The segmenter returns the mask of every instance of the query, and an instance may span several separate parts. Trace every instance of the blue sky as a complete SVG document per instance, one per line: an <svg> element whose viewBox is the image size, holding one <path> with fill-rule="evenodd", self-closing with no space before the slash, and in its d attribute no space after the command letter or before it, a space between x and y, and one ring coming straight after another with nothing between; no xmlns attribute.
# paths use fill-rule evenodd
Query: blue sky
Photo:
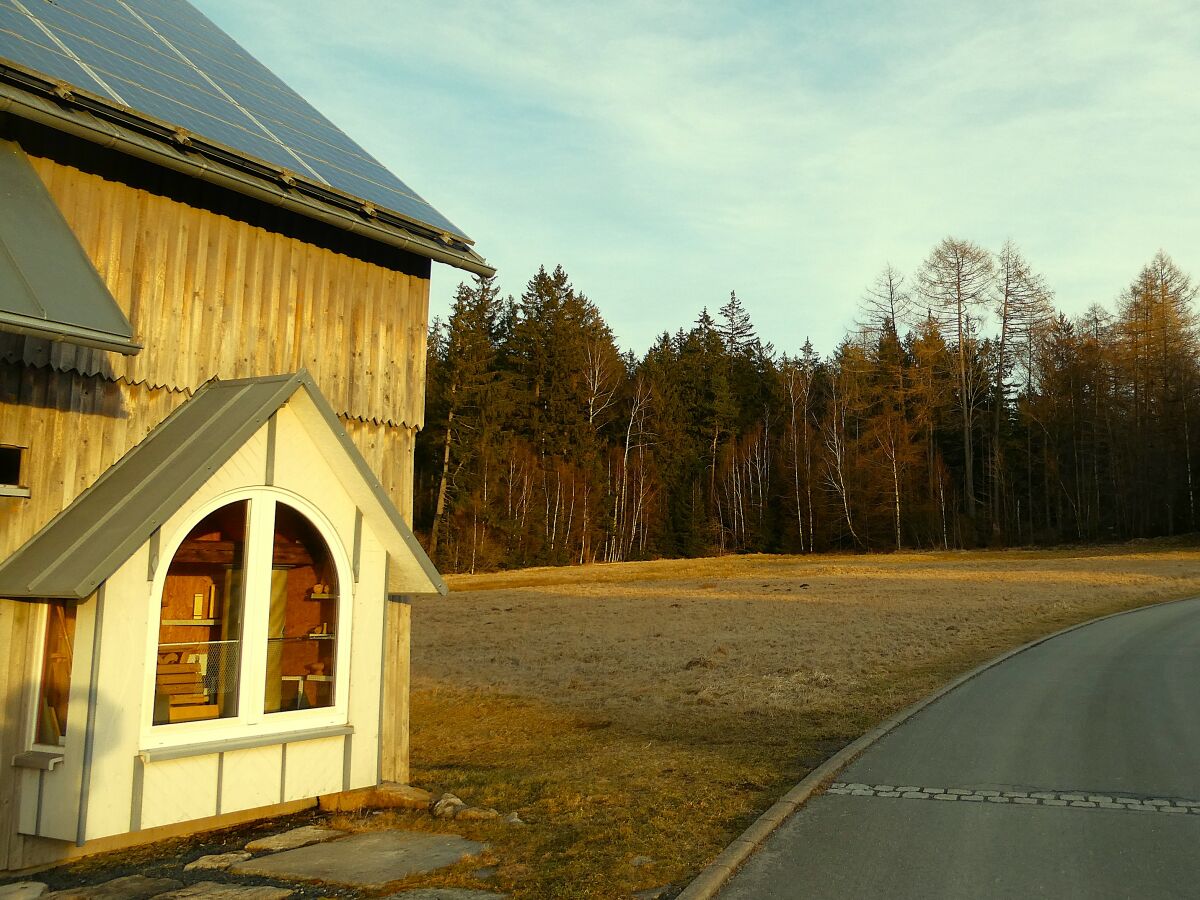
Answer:
<svg viewBox="0 0 1200 900"><path fill-rule="evenodd" d="M1200 274L1200 8L1188 2L1086 3L625 2L386 3L376 0L193 0L207 15L475 239L480 252L499 268L502 290L518 295L539 264L561 264L604 314L622 346L642 353L658 333L690 324L704 305L715 311L736 288L762 335L790 353L808 337L827 354L850 326L862 291L888 262L911 276L936 242L950 233L996 249L1010 237L1046 277L1062 310L1076 314L1095 301L1108 306L1160 247L1186 270ZM444 314L461 272L435 264L430 314Z"/></svg>

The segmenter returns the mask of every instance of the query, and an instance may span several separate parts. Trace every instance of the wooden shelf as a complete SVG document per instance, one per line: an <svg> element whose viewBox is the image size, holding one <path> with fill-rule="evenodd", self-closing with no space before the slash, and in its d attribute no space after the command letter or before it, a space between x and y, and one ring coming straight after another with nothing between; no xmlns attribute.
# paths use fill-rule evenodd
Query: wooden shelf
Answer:
<svg viewBox="0 0 1200 900"><path fill-rule="evenodd" d="M311 640L334 640L336 636L335 634L310 634L306 637Z"/></svg>
<svg viewBox="0 0 1200 900"><path fill-rule="evenodd" d="M220 619L163 619L161 624L165 626L212 626L220 623Z"/></svg>
<svg viewBox="0 0 1200 900"><path fill-rule="evenodd" d="M323 600L338 599L338 594L318 593L312 593L307 598L311 600Z"/></svg>

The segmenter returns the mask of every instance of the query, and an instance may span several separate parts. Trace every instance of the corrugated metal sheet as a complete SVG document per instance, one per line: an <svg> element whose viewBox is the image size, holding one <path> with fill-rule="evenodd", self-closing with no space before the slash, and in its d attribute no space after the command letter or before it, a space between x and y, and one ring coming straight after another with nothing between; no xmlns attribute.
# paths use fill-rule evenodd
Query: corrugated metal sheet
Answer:
<svg viewBox="0 0 1200 900"><path fill-rule="evenodd" d="M0 566L0 597L85 599L147 540L153 533L286 402L303 389L348 456L400 545L417 561L433 589L444 592L445 586L398 511L306 371L298 374L209 383L177 410Z"/></svg>
<svg viewBox="0 0 1200 900"><path fill-rule="evenodd" d="M133 340L133 328L112 297L21 148L16 143L0 140L0 273L0 329L128 354L136 353L141 346Z"/></svg>

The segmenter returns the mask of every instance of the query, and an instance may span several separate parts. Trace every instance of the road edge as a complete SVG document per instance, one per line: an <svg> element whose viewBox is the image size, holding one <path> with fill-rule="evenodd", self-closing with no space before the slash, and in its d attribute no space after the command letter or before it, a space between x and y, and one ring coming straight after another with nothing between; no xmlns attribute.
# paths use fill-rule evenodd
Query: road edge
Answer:
<svg viewBox="0 0 1200 900"><path fill-rule="evenodd" d="M1200 599L1193 596L1148 604L1107 614L1072 625L1035 639L989 660L959 676L892 716L845 747L819 765L768 809L690 882L674 900L711 900L747 858L766 841L768 837L841 771L857 759L865 750L912 717L954 690L991 668L1044 643L1071 632L1110 619L1158 607Z"/></svg>

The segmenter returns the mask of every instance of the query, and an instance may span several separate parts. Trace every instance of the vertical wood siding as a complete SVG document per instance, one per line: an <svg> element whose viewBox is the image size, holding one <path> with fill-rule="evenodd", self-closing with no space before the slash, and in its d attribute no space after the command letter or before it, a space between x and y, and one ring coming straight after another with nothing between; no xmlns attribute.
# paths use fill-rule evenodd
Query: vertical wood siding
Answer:
<svg viewBox="0 0 1200 900"><path fill-rule="evenodd" d="M137 179L117 180L120 170L104 176L32 154L31 161L94 265L130 321L144 349L134 357L15 335L0 335L0 360L191 392L211 377L234 378L283 373L306 367L339 414L367 422L419 427L423 422L428 263L393 250L394 267L339 252L282 232L296 223L281 213L197 182L180 184L172 173L160 173L164 194L141 186ZM166 194L193 193L194 205ZM144 164L136 174L144 182L147 177Z"/></svg>

